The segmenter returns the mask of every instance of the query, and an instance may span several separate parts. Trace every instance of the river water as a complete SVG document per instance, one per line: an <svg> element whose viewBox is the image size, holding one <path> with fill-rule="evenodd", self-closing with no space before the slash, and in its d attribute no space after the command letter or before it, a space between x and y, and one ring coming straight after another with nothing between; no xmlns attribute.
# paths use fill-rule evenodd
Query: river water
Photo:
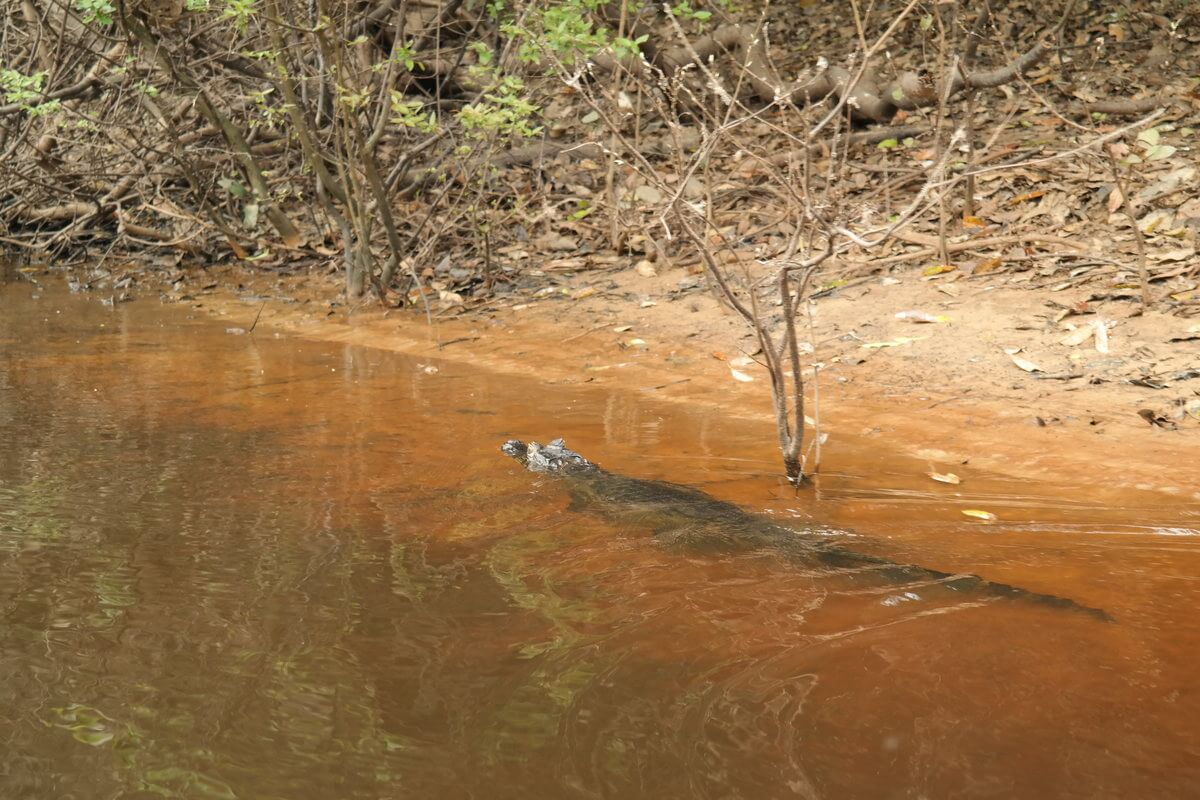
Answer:
<svg viewBox="0 0 1200 800"><path fill-rule="evenodd" d="M958 487L930 484L924 465L890 457L879 437L832 441L820 485L797 496L777 481L768 427L658 403L641 394L495 375L475 365L278 336L263 328L248 336L153 298L108 307L42 278L0 284L0 791L3 798L965 798L1176 798L1200 796L1200 509L1102 481L1070 489L975 475ZM1115 622L1018 600L896 600L895 592L853 585L767 553L711 554L656 541L652 520L619 522L571 499L562 483L527 473L497 451L503 439L558 437L608 467L632 475L686 483L780 519L845 527L861 550L949 571L970 572L1109 610ZM1004 522L978 525L958 511L986 507Z"/></svg>

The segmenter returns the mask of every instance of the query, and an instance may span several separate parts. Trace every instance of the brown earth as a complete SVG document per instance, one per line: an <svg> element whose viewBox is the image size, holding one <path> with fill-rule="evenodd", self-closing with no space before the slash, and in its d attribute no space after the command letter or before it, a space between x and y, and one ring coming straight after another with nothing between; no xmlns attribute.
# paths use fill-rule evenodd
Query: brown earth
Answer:
<svg viewBox="0 0 1200 800"><path fill-rule="evenodd" d="M894 277L870 277L816 299L808 338L817 344L811 362L821 364L815 404L810 376L808 414L820 418L826 461L835 458L840 437L877 437L882 453L915 457L941 473L961 464L1007 476L1067 485L1103 484L1163 492L1188 502L1200 499L1200 327L1196 319L1141 310L1135 298L1096 297L1092 288L1029 292L1020 276L946 274L930 277L909 271ZM715 406L735 415L761 421L764 441L773 441L774 432L766 373L750 359L757 346L744 323L706 290L700 278L676 267L652 276L649 269L557 276L533 296L501 298L467 312L457 305L435 306L432 328L420 312L384 310L369 301L350 308L336 300L338 277L321 272L283 278L222 266L182 277L163 300L189 303L240 328L247 328L261 305L260 325L316 339L343 341L439 359L467 361L487 369L537 376L549 384L591 383L651 394L662 401ZM940 320L921 324L896 317L909 310ZM1101 325L1107 337L1107 353L1095 334Z"/></svg>

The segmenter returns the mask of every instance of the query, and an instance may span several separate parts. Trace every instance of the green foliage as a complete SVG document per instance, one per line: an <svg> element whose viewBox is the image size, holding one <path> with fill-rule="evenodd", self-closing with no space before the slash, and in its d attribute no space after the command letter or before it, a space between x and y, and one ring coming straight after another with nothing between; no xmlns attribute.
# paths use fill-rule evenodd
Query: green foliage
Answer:
<svg viewBox="0 0 1200 800"><path fill-rule="evenodd" d="M401 92L392 90L391 95L391 108L393 115L391 122L424 133L431 133L437 130L438 126L435 112L429 111L427 115L424 110L424 104L418 100L406 100Z"/></svg>
<svg viewBox="0 0 1200 800"><path fill-rule="evenodd" d="M712 12L703 10L698 10L693 8L689 0L683 0L673 6L668 6L667 9L672 16L682 19L693 20L700 23L704 23L710 20L712 16Z"/></svg>
<svg viewBox="0 0 1200 800"><path fill-rule="evenodd" d="M56 99L27 108L29 114L36 117L50 114L58 111L61 106L61 101Z"/></svg>
<svg viewBox="0 0 1200 800"><path fill-rule="evenodd" d="M587 14L597 6L588 0L549 5L543 12L541 19L540 44L553 51L568 64L580 58L587 58L609 45L609 39L606 29L594 29Z"/></svg>
<svg viewBox="0 0 1200 800"><path fill-rule="evenodd" d="M641 46L648 40L648 34L643 34L635 39L631 39L626 37L617 37L611 42L611 47L614 57L620 59L637 55L640 53Z"/></svg>
<svg viewBox="0 0 1200 800"><path fill-rule="evenodd" d="M513 76L506 76L498 82L492 90L483 94L479 102L465 106L455 116L470 135L476 138L483 138L489 135L512 135L531 138L541 132L541 127L533 127L532 120L540 109L522 96L525 87L521 80Z"/></svg>
<svg viewBox="0 0 1200 800"><path fill-rule="evenodd" d="M611 35L605 27L596 28L591 21L591 13L604 4L604 0L564 0L530 12L522 17L522 24L510 23L501 24L501 31L518 42L517 56L525 63L540 63L547 54L568 65L588 58L611 45Z"/></svg>
<svg viewBox="0 0 1200 800"><path fill-rule="evenodd" d="M195 13L207 12L210 8L210 0L186 0L185 7L187 11Z"/></svg>
<svg viewBox="0 0 1200 800"><path fill-rule="evenodd" d="M117 9L107 0L74 0L74 8L81 13L84 24L97 23L106 26L113 22L113 15Z"/></svg>
<svg viewBox="0 0 1200 800"><path fill-rule="evenodd" d="M346 106L350 111L355 112L367 106L373 95L369 89L365 88L355 91L339 84L337 88L337 102L342 105Z"/></svg>
<svg viewBox="0 0 1200 800"><path fill-rule="evenodd" d="M609 50L616 59L637 56L648 39L647 35L631 37L616 36L612 30L595 22L595 12L610 0L559 0L531 10L521 15L520 21L506 21L501 24L502 32L516 41L518 58L525 63L541 63L549 56L551 61L569 65L588 60L600 51ZM703 26L712 18L712 12L692 5L702 0L681 0L667 9L676 18ZM709 0L713 4L728 11L737 7L733 0ZM493 4L497 18L501 15L504 5L498 0Z"/></svg>
<svg viewBox="0 0 1200 800"><path fill-rule="evenodd" d="M416 67L421 65L415 60L414 46L415 44L413 40L409 40L402 45L396 46L390 60L394 63L400 64L410 72Z"/></svg>
<svg viewBox="0 0 1200 800"><path fill-rule="evenodd" d="M218 185L234 197L241 198L247 196L247 188L236 178L222 178L217 181Z"/></svg>
<svg viewBox="0 0 1200 800"><path fill-rule="evenodd" d="M27 76L15 70L3 69L0 72L0 90L4 90L4 98L7 103L15 103L28 104L30 100L35 100L39 97L46 74L45 72L40 72Z"/></svg>
<svg viewBox="0 0 1200 800"><path fill-rule="evenodd" d="M240 33L245 33L250 19L255 13L256 0L225 0L225 7L222 11L222 17L233 19L235 26Z"/></svg>
<svg viewBox="0 0 1200 800"><path fill-rule="evenodd" d="M477 58L477 63L479 67L490 67L494 58L493 50L484 42L477 41L468 45L467 49L475 54Z"/></svg>
<svg viewBox="0 0 1200 800"><path fill-rule="evenodd" d="M568 216L568 220L573 221L580 221L588 216L596 210L595 206L591 205L587 200L579 200L577 203L577 209Z"/></svg>
<svg viewBox="0 0 1200 800"><path fill-rule="evenodd" d="M60 101L34 102L40 100L46 75L44 71L29 75L25 75L15 70L3 68L0 71L0 90L6 103L19 105L21 109L33 116L41 116L56 111L61 105Z"/></svg>
<svg viewBox="0 0 1200 800"><path fill-rule="evenodd" d="M278 127L284 117L283 111L269 101L269 97L274 91L273 87L258 91L250 92L248 96L254 103L266 124L272 127ZM252 126L256 123L252 121Z"/></svg>

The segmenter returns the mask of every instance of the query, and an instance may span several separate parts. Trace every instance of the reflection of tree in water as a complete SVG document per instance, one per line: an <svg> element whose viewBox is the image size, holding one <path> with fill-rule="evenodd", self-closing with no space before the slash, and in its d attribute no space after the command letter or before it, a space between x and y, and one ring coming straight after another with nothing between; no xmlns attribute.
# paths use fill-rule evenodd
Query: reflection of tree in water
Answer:
<svg viewBox="0 0 1200 800"><path fill-rule="evenodd" d="M95 775L96 794L141 791L180 797L385 795L397 786L431 795L448 786L521 787L531 793L561 797L568 786L605 786L615 793L654 783L676 789L698 728L673 728L704 700L699 640L686 649L683 663L659 658L653 650L665 637L702 631L703 617L663 633L629 568L645 559L598 519L561 510L567 499L549 484L531 492L527 476L496 471L497 460L440 471L415 469L422 456L373 430L337 434L319 410L291 411L262 428L235 430L203 424L251 402L237 386L202 404L198 420L161 413L189 383L132 373L127 394L115 376L82 359L77 367L2 372L22 392L0 419L0 550L6 562L0 589L6 624L0 632L4 652L20 654L5 685L4 722L16 733L12 771L32 795L61 796L64 776ZM380 453L394 457L395 475L379 475ZM110 368L120 373L136 361L119 357ZM281 383L258 394L300 390ZM84 388L93 381L105 389L97 398Z"/></svg>
<svg viewBox="0 0 1200 800"><path fill-rule="evenodd" d="M908 611L878 607L878 597L844 597L822 604L810 578L773 560L704 558L660 547L646 530L563 509L568 498L548 483L531 492L528 478L471 466L457 485L441 473L363 490L354 451L330 448L314 467L283 468L304 454L270 434L198 429L129 417L80 420L56 391L33 395L23 408L0 442L3 652L20 654L4 685L3 722L16 733L12 769L26 795L62 795L61 775L96 774L97 794L139 789L171 796L385 797L399 786L419 797L457 786L486 796L585 794L581 787L611 796L770 796L781 780L812 797L805 760L834 757L815 736L810 704L817 682L880 648L878 631L825 644L821 633L847 630L836 608L861 621L868 605L889 621Z"/></svg>

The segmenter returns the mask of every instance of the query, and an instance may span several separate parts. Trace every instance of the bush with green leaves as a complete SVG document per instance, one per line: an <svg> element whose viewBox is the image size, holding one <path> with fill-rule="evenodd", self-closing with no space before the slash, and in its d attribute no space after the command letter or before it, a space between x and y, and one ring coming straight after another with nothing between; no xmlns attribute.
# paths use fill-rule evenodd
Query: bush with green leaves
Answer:
<svg viewBox="0 0 1200 800"><path fill-rule="evenodd" d="M81 15L84 24L91 24L95 23L104 26L112 24L116 8L107 0L74 0L74 7Z"/></svg>
<svg viewBox="0 0 1200 800"><path fill-rule="evenodd" d="M0 91L6 104L16 104L23 110L33 116L41 116L57 110L61 105L59 100L41 101L46 72L38 72L31 75L26 75L16 70L0 68Z"/></svg>

